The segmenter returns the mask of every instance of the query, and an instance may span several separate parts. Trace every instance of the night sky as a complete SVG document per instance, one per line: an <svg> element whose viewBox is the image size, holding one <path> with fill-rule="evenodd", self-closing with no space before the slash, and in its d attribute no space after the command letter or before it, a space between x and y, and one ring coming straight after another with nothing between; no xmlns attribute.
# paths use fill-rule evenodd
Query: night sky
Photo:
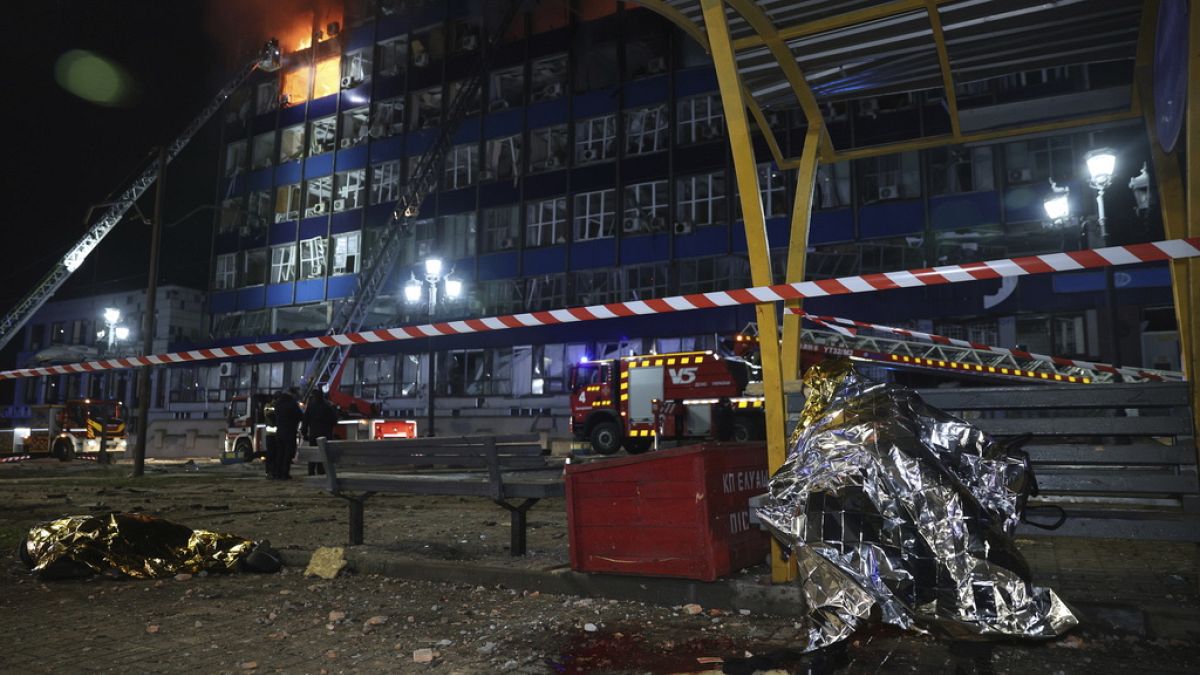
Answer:
<svg viewBox="0 0 1200 675"><path fill-rule="evenodd" d="M176 0L41 0L22 4L10 26L10 62L6 77L10 120L14 120L5 193L8 245L5 249L0 304L6 312L25 295L88 227L83 220L89 206L119 194L155 147L173 139L216 92L232 69L205 27L206 2ZM55 296L61 298L145 287L149 249L149 227L127 216ZM172 223L196 207L214 202L219 127L215 120L206 127L168 170L165 222ZM134 92L117 106L98 105L67 92L55 79L56 62L69 50L88 50L126 70ZM164 248L160 282L204 286L207 276L213 217L208 209L164 231ZM153 214L153 187L138 204L147 215Z"/></svg>

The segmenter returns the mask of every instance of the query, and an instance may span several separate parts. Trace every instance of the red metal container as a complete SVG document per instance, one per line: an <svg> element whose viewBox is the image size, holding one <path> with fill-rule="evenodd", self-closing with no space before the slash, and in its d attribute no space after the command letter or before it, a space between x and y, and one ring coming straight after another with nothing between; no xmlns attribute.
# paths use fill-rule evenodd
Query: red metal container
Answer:
<svg viewBox="0 0 1200 675"><path fill-rule="evenodd" d="M769 536L749 523L748 498L766 490L768 477L765 444L705 443L623 458L566 466L566 489L571 567L577 571L678 577L709 581L763 561L769 552Z"/></svg>

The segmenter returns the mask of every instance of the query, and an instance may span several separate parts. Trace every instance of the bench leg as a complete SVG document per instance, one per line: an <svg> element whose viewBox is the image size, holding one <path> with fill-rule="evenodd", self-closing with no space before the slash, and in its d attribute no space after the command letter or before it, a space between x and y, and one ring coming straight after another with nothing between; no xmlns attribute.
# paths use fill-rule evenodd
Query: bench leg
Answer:
<svg viewBox="0 0 1200 675"><path fill-rule="evenodd" d="M496 504L504 508L510 512L511 525L510 556L523 556L526 552L526 512L540 500L536 498L528 498L518 505L513 505L503 500L494 500Z"/></svg>

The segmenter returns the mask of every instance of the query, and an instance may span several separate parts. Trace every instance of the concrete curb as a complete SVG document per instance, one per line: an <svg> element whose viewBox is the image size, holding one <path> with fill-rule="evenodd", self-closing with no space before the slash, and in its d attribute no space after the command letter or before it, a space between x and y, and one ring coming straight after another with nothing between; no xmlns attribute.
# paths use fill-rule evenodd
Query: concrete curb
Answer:
<svg viewBox="0 0 1200 675"><path fill-rule="evenodd" d="M347 568L358 573L434 582L492 586L498 585L516 590L643 602L663 606L677 606L693 602L705 608L745 609L755 613L798 617L804 614L804 605L797 586L772 586L741 579L704 582L681 579L638 576L582 574L565 567L541 570L512 568L482 564L465 564L460 562L417 560L360 546L345 548ZM284 563L290 567L305 568L312 555L311 551L292 549L280 551Z"/></svg>

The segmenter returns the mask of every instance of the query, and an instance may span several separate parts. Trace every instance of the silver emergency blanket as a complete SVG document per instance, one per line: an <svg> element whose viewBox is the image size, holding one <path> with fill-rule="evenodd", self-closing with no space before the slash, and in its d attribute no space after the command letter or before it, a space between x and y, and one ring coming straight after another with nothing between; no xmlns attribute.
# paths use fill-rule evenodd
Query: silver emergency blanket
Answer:
<svg viewBox="0 0 1200 675"><path fill-rule="evenodd" d="M770 492L757 510L757 516L797 561L799 582L809 611L808 652L847 638L877 608L883 621L908 629L933 629L954 638L1055 637L1077 625L1077 619L1053 591L1031 585L1029 567L1015 546L1011 535L1019 522L1030 475L1027 461L965 422L928 405L905 387L870 381L847 361L830 361L811 367L804 380L807 397L800 424L790 439L787 460L770 481Z"/></svg>

